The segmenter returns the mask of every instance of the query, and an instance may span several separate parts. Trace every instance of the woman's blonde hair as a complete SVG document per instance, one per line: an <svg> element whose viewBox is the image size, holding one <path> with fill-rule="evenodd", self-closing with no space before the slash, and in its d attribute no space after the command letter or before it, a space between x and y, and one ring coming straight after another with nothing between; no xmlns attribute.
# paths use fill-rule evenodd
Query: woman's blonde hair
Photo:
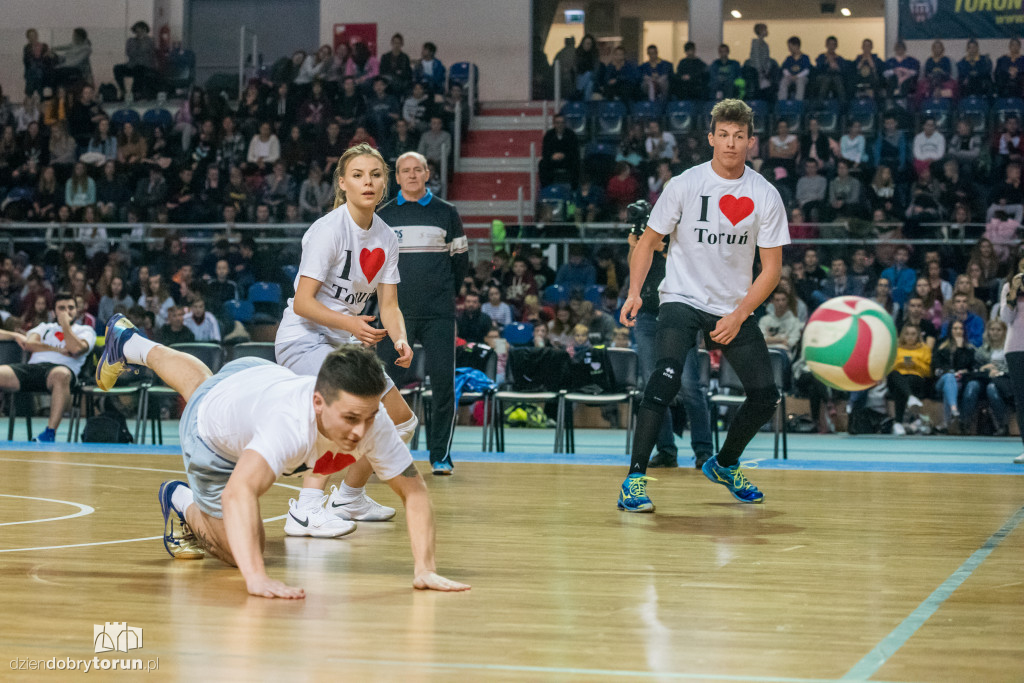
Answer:
<svg viewBox="0 0 1024 683"><path fill-rule="evenodd" d="M346 202L345 191L340 188L340 180L343 176L349 162L353 159L360 156L370 156L376 158L380 163L386 179L390 169L379 151L365 143L361 143L347 149L342 155L337 163L333 176L333 186L336 193L333 208L338 208ZM387 183L385 182L383 194L380 201L383 202L387 197Z"/></svg>

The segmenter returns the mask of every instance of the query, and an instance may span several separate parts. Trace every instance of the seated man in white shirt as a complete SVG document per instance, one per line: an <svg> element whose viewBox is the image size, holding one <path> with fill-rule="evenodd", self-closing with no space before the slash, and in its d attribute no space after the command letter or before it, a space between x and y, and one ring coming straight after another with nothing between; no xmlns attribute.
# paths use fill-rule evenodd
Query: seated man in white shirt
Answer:
<svg viewBox="0 0 1024 683"><path fill-rule="evenodd" d="M205 301L202 296L195 295L190 305L190 315L185 316L184 325L193 332L196 342L211 342L220 343L221 337L219 324L214 316L206 311Z"/></svg>
<svg viewBox="0 0 1024 683"><path fill-rule="evenodd" d="M38 442L53 442L73 387L89 352L96 343L96 331L89 326L73 323L78 314L75 297L71 293L61 292L54 296L54 311L57 322L39 324L24 335L16 332L0 331L0 339L14 339L21 348L32 353L27 363L22 363L0 366L0 388L15 391L48 391L51 395L50 415L46 429L34 439Z"/></svg>
<svg viewBox="0 0 1024 683"><path fill-rule="evenodd" d="M433 515L426 487L379 398L385 387L384 372L374 352L359 345L343 345L326 357L317 377L301 376L263 359L245 358L228 363L215 375L198 359L145 339L128 320L116 314L106 326L106 345L97 370L97 385L108 391L129 363L148 367L187 401L179 429L188 482L164 481L159 490L165 526L164 545L173 558L201 559L206 552L239 569L252 596L304 599L305 591L268 577L263 560L265 539L258 501L282 474L290 475L309 470L330 475L365 457L403 501L414 559L414 588L447 591L467 590L469 586L441 577L435 572ZM330 513L300 510L292 500L288 522L304 526L317 522L310 517ZM355 526L353 522L334 518L333 523Z"/></svg>

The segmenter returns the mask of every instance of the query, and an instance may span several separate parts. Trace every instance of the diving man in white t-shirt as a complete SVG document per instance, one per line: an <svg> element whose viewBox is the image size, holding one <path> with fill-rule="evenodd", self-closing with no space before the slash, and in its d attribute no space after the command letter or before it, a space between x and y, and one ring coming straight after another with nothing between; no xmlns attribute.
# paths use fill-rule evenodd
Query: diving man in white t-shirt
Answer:
<svg viewBox="0 0 1024 683"><path fill-rule="evenodd" d="M712 481L726 486L736 499L746 503L762 503L763 495L739 469L739 458L747 444L774 412L779 400L768 349L752 312L773 292L780 278L783 245L790 244L785 208L777 190L744 163L750 143L753 113L743 101L727 99L713 107L709 143L713 149L713 159L671 179L666 185L630 258L630 293L622 308L620 322L631 328L642 305L641 288L651 264L654 252L665 235L670 236L665 277L661 284L656 337L656 364L646 387L637 418L630 471L621 488L617 507L630 512L653 512L654 506L646 492L646 469L666 409L679 391L684 359L695 343L697 333L703 334L708 349L720 349L744 385L746 400L737 412L720 452L705 462L701 470ZM753 280L754 256L760 256L761 273Z"/></svg>
<svg viewBox="0 0 1024 683"><path fill-rule="evenodd" d="M385 376L375 353L358 345L343 345L326 357L317 376L301 376L263 359L245 358L228 363L215 375L198 359L145 339L125 317L116 314L106 326L106 343L96 373L98 387L109 390L129 363L148 367L187 401L179 429L188 484L172 480L161 485L159 495L165 524L164 545L173 558L202 559L204 551L241 570L250 594L263 597L304 598L304 591L268 577L263 561L264 531L258 500L280 476L308 471L329 476L364 458L403 500L415 564L413 587L453 592L470 588L436 574L434 556L434 523L427 489L379 398L385 387ZM301 527L315 526L315 517L331 517L334 524L352 524L330 515L322 506L310 511L291 507L288 520ZM320 522L329 534L331 522Z"/></svg>

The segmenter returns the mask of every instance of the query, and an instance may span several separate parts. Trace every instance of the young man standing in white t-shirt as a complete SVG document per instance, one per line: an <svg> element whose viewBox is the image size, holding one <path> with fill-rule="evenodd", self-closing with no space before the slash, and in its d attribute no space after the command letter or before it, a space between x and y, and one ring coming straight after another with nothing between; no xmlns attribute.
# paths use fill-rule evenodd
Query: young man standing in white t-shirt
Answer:
<svg viewBox="0 0 1024 683"><path fill-rule="evenodd" d="M328 476L364 458L404 501L415 566L413 587L453 592L470 588L435 574L434 523L427 490L380 399L386 379L374 352L357 345L345 345L325 357L318 376L302 376L263 359L245 358L228 363L215 375L196 358L145 339L127 319L117 314L107 323L105 348L96 371L97 385L108 391L129 363L148 367L187 401L179 427L188 484L176 480L162 483L159 494L165 526L164 545L173 558L201 559L204 551L241 570L250 594L266 597L304 598L304 591L268 577L263 561L264 531L258 499L282 476L311 470ZM321 507L311 512L291 506L288 522L305 527L315 525L313 517L331 515Z"/></svg>
<svg viewBox="0 0 1024 683"><path fill-rule="evenodd" d="M13 339L23 349L32 353L27 363L22 363L0 366L0 388L12 391L49 391L51 395L50 417L46 429L34 439L38 442L53 442L73 387L89 353L95 345L96 333L90 326L72 323L79 313L74 295L64 292L54 295L54 310L56 322L39 324L24 335L14 332L0 331L0 340Z"/></svg>
<svg viewBox="0 0 1024 683"><path fill-rule="evenodd" d="M713 160L692 168L669 181L653 209L644 232L633 251L630 264L630 289L619 319L631 328L642 305L640 291L658 244L666 235L670 237L665 278L659 287L660 299L655 346L657 358L638 413L630 472L621 488L617 507L630 512L653 512L654 506L646 492L646 469L665 411L680 389L683 361L701 332L709 349L721 349L743 384L747 398L736 414L720 452L705 462L701 470L711 481L722 484L742 503L761 503L764 495L743 476L738 459L750 440L774 412L779 399L766 342L752 314L777 286L781 271L782 247L790 242L785 209L777 190L745 164L754 114L742 100L723 100L714 107L709 142L713 149ZM752 280L755 254L760 255L761 273Z"/></svg>

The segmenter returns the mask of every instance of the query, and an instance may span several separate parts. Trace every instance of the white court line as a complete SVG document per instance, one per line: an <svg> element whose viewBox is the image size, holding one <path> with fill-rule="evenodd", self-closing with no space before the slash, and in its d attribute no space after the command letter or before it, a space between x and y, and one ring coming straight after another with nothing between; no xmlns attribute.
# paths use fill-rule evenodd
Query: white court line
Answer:
<svg viewBox="0 0 1024 683"><path fill-rule="evenodd" d="M0 523L0 526L18 525L70 519L91 514L96 510L90 506L69 501L15 495L11 494L0 494L0 497L7 497L56 503L73 506L79 508L78 512L72 514L56 517L21 521Z"/></svg>
<svg viewBox="0 0 1024 683"><path fill-rule="evenodd" d="M182 471L146 467L113 465L93 463L66 462L54 460L43 460L4 458L0 458L0 461L36 463L118 469L157 472L184 475ZM24 548L0 549L0 553L21 552L56 549L108 545L161 539L162 535L158 536L85 543ZM265 523L281 520L288 516L286 514L262 520ZM275 482L274 485L301 491L301 487Z"/></svg>

